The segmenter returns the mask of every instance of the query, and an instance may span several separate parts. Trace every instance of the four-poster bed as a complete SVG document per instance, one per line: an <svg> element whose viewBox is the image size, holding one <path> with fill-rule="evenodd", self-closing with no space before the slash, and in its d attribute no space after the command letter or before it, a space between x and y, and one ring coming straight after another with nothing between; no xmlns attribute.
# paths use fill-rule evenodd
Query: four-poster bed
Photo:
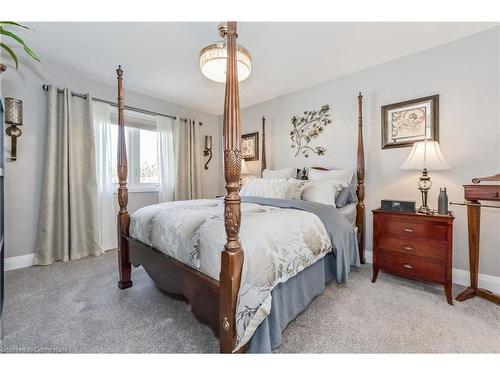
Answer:
<svg viewBox="0 0 500 375"><path fill-rule="evenodd" d="M119 239L118 258L120 279L117 285L122 289L132 287L131 266L142 265L162 292L188 302L192 307L192 311L199 320L211 327L220 340L220 352L231 353L238 347L237 336L237 306L244 263L244 251L239 240L241 217L241 199L239 193L240 170L241 166L239 89L237 73L236 50L237 46L236 22L229 22L225 36L228 50L224 112L224 171L227 193L224 199L223 224L226 234L226 241L220 256L220 275L210 276L143 241L133 238L129 234L131 220L127 208L128 195L127 188L127 158L124 127L123 71L120 66L117 70L118 88L118 177L119 181L118 198L120 209L118 215L118 233ZM362 98L361 93L358 97L358 109L357 192L358 202L356 208L357 250L359 246L359 258L364 264L364 157L362 131ZM265 168L265 119L262 118L263 134L262 138L263 162ZM236 352L245 352L247 345L241 345Z"/></svg>

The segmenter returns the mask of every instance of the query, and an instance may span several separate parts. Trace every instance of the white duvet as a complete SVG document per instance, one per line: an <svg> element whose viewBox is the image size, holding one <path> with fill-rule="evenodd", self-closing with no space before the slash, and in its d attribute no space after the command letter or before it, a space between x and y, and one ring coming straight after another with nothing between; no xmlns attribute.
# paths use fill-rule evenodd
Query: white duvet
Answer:
<svg viewBox="0 0 500 375"><path fill-rule="evenodd" d="M272 289L278 284L287 280L328 253L332 246L327 232L319 217L309 212L291 209L284 209L247 203L242 203L241 208L242 213L240 233L240 241L244 254L243 271L237 306L237 350L250 339L258 326L270 313ZM217 280L220 272L220 254L226 241L223 217L223 200L192 200L163 203L138 209L131 217L130 236L161 251Z"/></svg>

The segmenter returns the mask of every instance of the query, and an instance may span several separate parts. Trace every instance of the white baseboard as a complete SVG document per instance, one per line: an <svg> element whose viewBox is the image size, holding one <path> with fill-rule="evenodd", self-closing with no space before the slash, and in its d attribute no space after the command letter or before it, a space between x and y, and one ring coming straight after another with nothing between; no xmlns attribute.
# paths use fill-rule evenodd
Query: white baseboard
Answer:
<svg viewBox="0 0 500 375"><path fill-rule="evenodd" d="M34 265L34 262L35 254L33 253L24 255L6 258L5 259L5 271L9 271L22 268L30 267ZM116 247L111 247L113 248L106 249L105 252L116 249Z"/></svg>
<svg viewBox="0 0 500 375"><path fill-rule="evenodd" d="M496 293L500 293L500 277L484 274L479 273L478 280L479 287L489 290ZM452 272L453 274L453 283L459 285L466 286L470 286L470 278L469 271L453 268ZM366 251L365 254L366 262L371 264L373 261L373 255L372 251Z"/></svg>
<svg viewBox="0 0 500 375"><path fill-rule="evenodd" d="M500 277L484 274L480 273L478 277L478 286L498 294L500 294ZM453 282L459 285L470 286L470 276L469 271L453 268Z"/></svg>
<svg viewBox="0 0 500 375"><path fill-rule="evenodd" d="M5 258L5 271L8 271L33 266L35 255L33 252L32 254L28 254L20 256Z"/></svg>
<svg viewBox="0 0 500 375"><path fill-rule="evenodd" d="M371 251L365 251L365 255L366 263L372 264L373 262L373 252Z"/></svg>

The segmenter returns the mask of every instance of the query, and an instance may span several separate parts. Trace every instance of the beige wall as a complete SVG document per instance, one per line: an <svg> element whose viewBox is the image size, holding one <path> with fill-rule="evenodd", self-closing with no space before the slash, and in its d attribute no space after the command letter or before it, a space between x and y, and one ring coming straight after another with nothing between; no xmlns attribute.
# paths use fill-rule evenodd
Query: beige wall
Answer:
<svg viewBox="0 0 500 375"><path fill-rule="evenodd" d="M6 251L6 258L33 253L35 244L44 160L46 104L46 94L42 89L42 84L51 83L59 87L68 87L76 92L89 93L93 96L109 100L116 100L116 80L114 67L110 67L108 82L99 82L80 72L46 61L40 65L24 64L18 71L9 68L2 76L1 88L3 97L15 97L23 100L24 117L23 134L18 143L18 161L10 162L10 138L5 137L6 179L5 193ZM125 91L126 104L141 108L168 114L179 115L183 117L192 116L205 123L200 135L212 134L214 154L209 170L202 169L202 192L204 197L213 197L219 193L220 167L220 140L219 117L178 106L169 102L132 92ZM142 206L157 203L158 193L130 193L129 208L131 212ZM125 66L124 87L127 88L127 71Z"/></svg>
<svg viewBox="0 0 500 375"><path fill-rule="evenodd" d="M364 93L364 131L366 154L367 251L372 251L372 216L370 211L380 205L380 200L386 198L420 200L417 184L418 172L400 170L401 165L409 153L409 148L381 150L380 106L387 104L434 94L440 94L440 142L442 151L452 170L432 173L433 187L430 193L430 206L437 209L437 197L440 185L447 187L450 201L458 202L463 201L463 184L470 183L473 177L490 175L500 172L500 118L499 29L496 28L428 50L363 70L353 74L243 109L241 115L243 132L260 131L262 115L267 117L268 167L275 168L320 165L330 167L356 167L357 111L356 97L359 90ZM289 134L291 117L305 110L316 109L325 104L331 105L332 121L318 143L328 149L325 157L295 158L290 147ZM489 275L500 276L500 210L483 209L482 219L480 272ZM466 214L464 207L451 206L456 216L454 230L454 268L468 270L468 256ZM249 166L256 175L260 169L260 162L248 162Z"/></svg>

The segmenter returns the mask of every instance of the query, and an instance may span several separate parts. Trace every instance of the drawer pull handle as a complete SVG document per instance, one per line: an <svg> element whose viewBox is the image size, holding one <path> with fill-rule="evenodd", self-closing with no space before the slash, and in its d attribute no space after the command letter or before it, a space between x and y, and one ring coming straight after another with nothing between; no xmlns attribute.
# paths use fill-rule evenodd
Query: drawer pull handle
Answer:
<svg viewBox="0 0 500 375"><path fill-rule="evenodd" d="M411 251L413 251L413 247L409 246L404 246L404 250Z"/></svg>
<svg viewBox="0 0 500 375"><path fill-rule="evenodd" d="M413 269L413 266L409 264L404 264L403 267L409 269Z"/></svg>
<svg viewBox="0 0 500 375"><path fill-rule="evenodd" d="M413 231L413 229L407 228L405 228L404 231L410 233L414 232Z"/></svg>

